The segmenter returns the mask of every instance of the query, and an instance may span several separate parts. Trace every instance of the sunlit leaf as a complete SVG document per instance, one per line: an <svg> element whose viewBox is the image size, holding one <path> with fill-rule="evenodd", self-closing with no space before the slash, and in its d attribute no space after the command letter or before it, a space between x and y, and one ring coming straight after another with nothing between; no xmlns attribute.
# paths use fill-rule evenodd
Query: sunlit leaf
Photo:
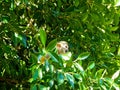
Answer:
<svg viewBox="0 0 120 90"><path fill-rule="evenodd" d="M95 67L95 63L93 62L91 62L87 68L89 70L93 69Z"/></svg>
<svg viewBox="0 0 120 90"><path fill-rule="evenodd" d="M115 89L116 90L120 90L120 86L116 83L114 81L113 86Z"/></svg>
<svg viewBox="0 0 120 90"><path fill-rule="evenodd" d="M101 78L101 77L103 73L104 69L99 69L101 70L97 70L95 74L96 79L97 78Z"/></svg>
<svg viewBox="0 0 120 90"><path fill-rule="evenodd" d="M73 89L74 87L74 79L73 75L72 75L68 73L65 74L67 79L69 83L72 87Z"/></svg>
<svg viewBox="0 0 120 90"><path fill-rule="evenodd" d="M47 36L45 30L44 30L40 28L40 38L43 45L45 47L46 42L47 38Z"/></svg>
<svg viewBox="0 0 120 90"><path fill-rule="evenodd" d="M47 59L45 62L45 70L48 72L50 70L49 65L49 63Z"/></svg>
<svg viewBox="0 0 120 90"><path fill-rule="evenodd" d="M79 64L78 63L74 63L74 66L79 70L82 72L84 72L84 71L83 67Z"/></svg>
<svg viewBox="0 0 120 90"><path fill-rule="evenodd" d="M115 6L120 6L120 0L114 0L115 2Z"/></svg>
<svg viewBox="0 0 120 90"><path fill-rule="evenodd" d="M120 27L117 26L115 27L110 27L109 30L111 31L115 31Z"/></svg>
<svg viewBox="0 0 120 90"><path fill-rule="evenodd" d="M50 72L53 73L54 71L54 66L52 65L50 65Z"/></svg>
<svg viewBox="0 0 120 90"><path fill-rule="evenodd" d="M54 84L54 80L52 78L49 82L49 86L52 87Z"/></svg>
<svg viewBox="0 0 120 90"><path fill-rule="evenodd" d="M48 44L46 49L49 51L49 50L53 50L55 48L57 41L57 39L52 40L49 44Z"/></svg>
<svg viewBox="0 0 120 90"><path fill-rule="evenodd" d="M113 80L117 78L119 75L120 77L120 70L119 70L115 72L112 77Z"/></svg>
<svg viewBox="0 0 120 90"><path fill-rule="evenodd" d="M84 60L88 58L90 54L89 52L85 52L81 53L78 57L77 60Z"/></svg>
<svg viewBox="0 0 120 90"><path fill-rule="evenodd" d="M41 80L43 76L42 72L42 69L40 67L38 70L38 75Z"/></svg>
<svg viewBox="0 0 120 90"><path fill-rule="evenodd" d="M110 78L104 78L104 82L105 80L108 84L112 85L112 84L114 81Z"/></svg>
<svg viewBox="0 0 120 90"><path fill-rule="evenodd" d="M38 90L50 90L50 87L47 87L43 85L38 85Z"/></svg>
<svg viewBox="0 0 120 90"><path fill-rule="evenodd" d="M101 88L104 90L108 90L106 86L105 85L101 85Z"/></svg>

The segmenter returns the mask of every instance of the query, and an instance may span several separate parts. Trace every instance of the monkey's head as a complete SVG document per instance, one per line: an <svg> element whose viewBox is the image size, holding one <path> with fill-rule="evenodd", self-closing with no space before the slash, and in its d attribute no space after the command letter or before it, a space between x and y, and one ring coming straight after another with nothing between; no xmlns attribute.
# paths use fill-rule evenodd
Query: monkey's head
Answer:
<svg viewBox="0 0 120 90"><path fill-rule="evenodd" d="M59 41L56 46L57 52L58 50L58 54L63 54L67 52L68 52L69 49L68 44L66 41Z"/></svg>

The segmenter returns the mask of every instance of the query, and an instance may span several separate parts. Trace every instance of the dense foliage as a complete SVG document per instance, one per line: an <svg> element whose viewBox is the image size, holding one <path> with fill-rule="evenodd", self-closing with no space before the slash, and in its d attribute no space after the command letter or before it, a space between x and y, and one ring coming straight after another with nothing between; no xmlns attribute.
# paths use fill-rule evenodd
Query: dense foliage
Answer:
<svg viewBox="0 0 120 90"><path fill-rule="evenodd" d="M73 89L78 90L120 90L120 9L118 0L0 0L0 90L7 89L13 89L49 90L69 90ZM56 43L61 40L66 40L69 44L70 52L64 55L64 57L69 57L69 60L65 61L63 57L62 57L56 53L55 48ZM49 59L43 59L47 54L51 55Z"/></svg>

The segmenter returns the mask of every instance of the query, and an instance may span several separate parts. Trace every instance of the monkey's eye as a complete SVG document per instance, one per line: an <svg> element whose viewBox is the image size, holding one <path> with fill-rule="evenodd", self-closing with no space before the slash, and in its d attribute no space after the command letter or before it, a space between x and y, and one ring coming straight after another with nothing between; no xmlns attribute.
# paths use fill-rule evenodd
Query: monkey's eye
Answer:
<svg viewBox="0 0 120 90"><path fill-rule="evenodd" d="M68 48L66 45L65 48Z"/></svg>

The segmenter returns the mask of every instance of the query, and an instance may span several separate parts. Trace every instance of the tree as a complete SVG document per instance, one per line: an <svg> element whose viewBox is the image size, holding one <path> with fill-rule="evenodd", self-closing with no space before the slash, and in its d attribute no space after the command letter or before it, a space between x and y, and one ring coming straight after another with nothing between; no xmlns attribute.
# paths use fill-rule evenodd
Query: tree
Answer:
<svg viewBox="0 0 120 90"><path fill-rule="evenodd" d="M33 90L40 89L58 89L62 88L63 90L70 89L78 89L82 90L87 89L114 89L119 90L120 85L120 76L119 78L120 70L120 60L119 62L120 54L120 50L119 41L120 37L119 24L120 11L119 6L119 0L84 0L23 0L1 0L0 3L0 37L1 35L0 42L0 85L2 90L3 88L10 89L14 89L18 88L25 89L35 89ZM54 50L55 45L58 40L63 40L68 41L72 55L69 61L64 61ZM44 57L49 52L51 59L42 61L42 57ZM40 63L38 64L39 59Z"/></svg>

